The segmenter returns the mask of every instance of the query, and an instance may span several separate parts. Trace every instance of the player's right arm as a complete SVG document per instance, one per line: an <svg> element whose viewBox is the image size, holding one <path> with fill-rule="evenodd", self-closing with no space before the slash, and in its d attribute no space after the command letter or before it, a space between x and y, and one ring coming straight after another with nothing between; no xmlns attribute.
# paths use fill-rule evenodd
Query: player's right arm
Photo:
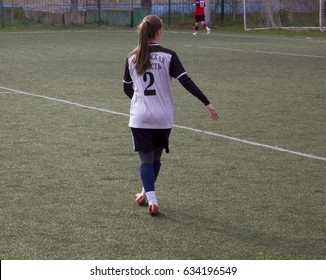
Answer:
<svg viewBox="0 0 326 280"><path fill-rule="evenodd" d="M133 82L131 77L130 75L128 63L128 58L126 61L125 68L125 72L123 81L123 85L124 93L131 99L132 99L134 92L133 86Z"/></svg>

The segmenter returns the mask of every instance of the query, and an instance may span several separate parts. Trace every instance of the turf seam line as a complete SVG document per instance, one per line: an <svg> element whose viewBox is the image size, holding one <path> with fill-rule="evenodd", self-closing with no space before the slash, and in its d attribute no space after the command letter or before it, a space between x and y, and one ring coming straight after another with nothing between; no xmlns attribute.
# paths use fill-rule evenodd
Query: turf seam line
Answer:
<svg viewBox="0 0 326 280"><path fill-rule="evenodd" d="M275 146L263 144L256 142L238 138L217 133L202 130L184 126L175 124L173 126L177 128L199 133L200 133L217 137L246 144L269 149L280 152L287 153L299 156L317 160L326 161L326 157L317 156L300 152L298 152ZM129 117L129 114L119 112L106 109L102 109L97 107L89 106L78 103L65 100L36 94L8 88L0 87L0 89L6 90L10 93L16 93L25 95L44 99L58 102L79 107L94 110L112 114L124 116Z"/></svg>

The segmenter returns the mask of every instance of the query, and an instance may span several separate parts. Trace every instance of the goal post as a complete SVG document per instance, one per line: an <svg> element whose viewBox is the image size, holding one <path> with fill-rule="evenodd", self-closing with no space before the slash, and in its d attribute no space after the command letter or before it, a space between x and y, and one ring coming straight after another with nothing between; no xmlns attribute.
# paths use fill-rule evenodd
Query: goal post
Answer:
<svg viewBox="0 0 326 280"><path fill-rule="evenodd" d="M243 0L244 16L244 29L247 30L272 29L319 29L322 31L326 31L326 0Z"/></svg>

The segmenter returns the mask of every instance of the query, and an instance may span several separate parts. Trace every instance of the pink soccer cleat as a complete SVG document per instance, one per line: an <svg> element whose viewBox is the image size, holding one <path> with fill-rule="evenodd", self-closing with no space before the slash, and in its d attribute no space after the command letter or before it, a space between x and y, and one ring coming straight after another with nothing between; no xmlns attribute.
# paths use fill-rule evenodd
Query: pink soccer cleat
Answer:
<svg viewBox="0 0 326 280"><path fill-rule="evenodd" d="M151 204L153 205L149 205L147 212L148 214L154 216L159 214L159 207L157 205Z"/></svg>
<svg viewBox="0 0 326 280"><path fill-rule="evenodd" d="M147 202L146 197L146 196L139 193L135 195L135 202L139 205L143 205Z"/></svg>

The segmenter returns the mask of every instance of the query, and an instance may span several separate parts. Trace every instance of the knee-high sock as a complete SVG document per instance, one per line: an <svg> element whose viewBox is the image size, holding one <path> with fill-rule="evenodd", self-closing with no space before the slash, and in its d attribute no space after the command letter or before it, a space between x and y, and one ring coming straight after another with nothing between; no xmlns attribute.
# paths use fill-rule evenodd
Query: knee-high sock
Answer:
<svg viewBox="0 0 326 280"><path fill-rule="evenodd" d="M156 196L156 192L154 191L148 191L150 192L146 192L146 195L149 205L157 205L158 207L158 202Z"/></svg>
<svg viewBox="0 0 326 280"><path fill-rule="evenodd" d="M142 163L144 164L140 164L140 176L146 193L150 191L155 191L155 178L153 164L149 163Z"/></svg>

